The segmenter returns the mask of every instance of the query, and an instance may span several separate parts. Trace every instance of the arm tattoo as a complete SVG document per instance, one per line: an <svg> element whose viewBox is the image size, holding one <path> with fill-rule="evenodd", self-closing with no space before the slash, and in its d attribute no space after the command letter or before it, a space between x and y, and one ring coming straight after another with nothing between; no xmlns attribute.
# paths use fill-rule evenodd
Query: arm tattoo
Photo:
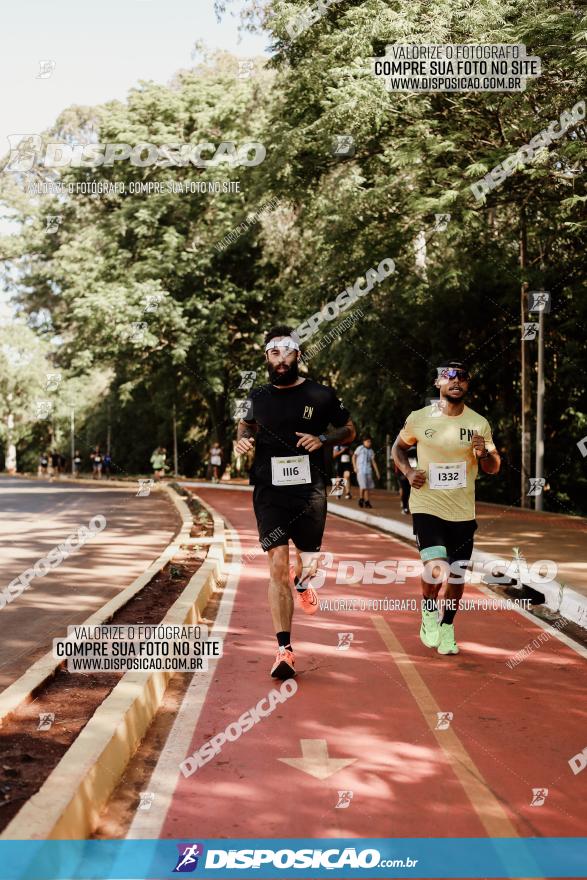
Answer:
<svg viewBox="0 0 587 880"><path fill-rule="evenodd" d="M350 420L346 425L336 428L328 432L326 441L324 445L334 445L343 444L346 442L352 442L356 435L356 434L353 424Z"/></svg>
<svg viewBox="0 0 587 880"><path fill-rule="evenodd" d="M248 424L242 420L238 423L237 434L237 441L244 438L251 439L255 437L258 428L257 423Z"/></svg>

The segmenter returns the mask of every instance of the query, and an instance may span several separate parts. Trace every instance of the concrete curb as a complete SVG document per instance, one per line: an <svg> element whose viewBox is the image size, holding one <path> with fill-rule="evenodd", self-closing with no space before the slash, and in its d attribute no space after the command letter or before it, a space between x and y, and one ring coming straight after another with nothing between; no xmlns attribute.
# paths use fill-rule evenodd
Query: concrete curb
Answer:
<svg viewBox="0 0 587 880"><path fill-rule="evenodd" d="M182 521L180 529L173 541L148 568L127 587L87 619L78 625L92 625L105 623L112 615L135 595L157 574L178 551L181 546L192 542L190 535L192 524L191 512L183 499L174 491L167 488L165 490L177 509ZM31 665L27 671L0 694L0 723L22 703L29 700L36 689L52 676L63 661L57 660L49 652Z"/></svg>
<svg viewBox="0 0 587 880"><path fill-rule="evenodd" d="M97 710L37 793L27 801L1 835L2 840L27 839L87 839L95 828L102 810L145 734L162 700L168 683L174 673L169 671L127 672ZM210 544L206 559L164 618L162 624L197 624L223 568L226 550L226 538L223 520L207 505L200 501L213 517L215 543Z"/></svg>

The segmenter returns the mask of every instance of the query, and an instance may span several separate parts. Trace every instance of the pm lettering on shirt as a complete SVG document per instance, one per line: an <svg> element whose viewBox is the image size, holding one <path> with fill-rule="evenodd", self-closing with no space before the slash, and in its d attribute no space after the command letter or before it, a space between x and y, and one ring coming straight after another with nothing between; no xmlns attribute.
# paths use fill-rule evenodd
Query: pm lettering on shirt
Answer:
<svg viewBox="0 0 587 880"><path fill-rule="evenodd" d="M311 419L313 414L313 411L314 407L312 406L305 406L304 409L303 418L306 419Z"/></svg>
<svg viewBox="0 0 587 880"><path fill-rule="evenodd" d="M460 440L463 441L471 442L473 438L474 433L476 429L460 428Z"/></svg>

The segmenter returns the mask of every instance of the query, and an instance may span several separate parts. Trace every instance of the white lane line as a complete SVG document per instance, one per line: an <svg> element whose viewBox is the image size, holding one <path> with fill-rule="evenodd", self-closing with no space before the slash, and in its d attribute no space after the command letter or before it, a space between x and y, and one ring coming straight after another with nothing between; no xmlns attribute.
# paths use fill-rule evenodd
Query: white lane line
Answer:
<svg viewBox="0 0 587 880"><path fill-rule="evenodd" d="M219 658L209 660L209 670L205 673L196 673L187 689L166 743L163 747L157 764L145 789L155 794L150 810L138 810L126 835L126 839L158 839L167 815L178 780L181 776L179 765L188 754L190 743L209 689L215 674ZM237 533L228 520L224 516L229 536L229 551L233 561L224 565L224 570L228 576L212 632L213 637L225 638L228 631L241 570L241 546Z"/></svg>

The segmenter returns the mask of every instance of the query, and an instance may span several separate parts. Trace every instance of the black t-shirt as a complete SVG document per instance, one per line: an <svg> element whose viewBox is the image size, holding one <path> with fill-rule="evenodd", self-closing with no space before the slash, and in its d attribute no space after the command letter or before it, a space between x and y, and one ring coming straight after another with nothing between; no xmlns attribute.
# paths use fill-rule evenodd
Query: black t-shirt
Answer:
<svg viewBox="0 0 587 880"><path fill-rule="evenodd" d="M296 436L296 432L311 434L317 436L327 432L328 426L341 427L349 421L350 414L337 397L333 389L307 378L302 384L288 388L277 388L271 384L264 385L252 390L247 399L247 410L243 421L258 424L258 429L255 438L255 456L249 482L254 485L272 485L271 456L286 456L309 455L311 483L296 486L280 486L284 491L291 488L299 491L305 485L310 489L314 486L323 486L327 481L324 448L311 453L296 445L300 438Z"/></svg>

